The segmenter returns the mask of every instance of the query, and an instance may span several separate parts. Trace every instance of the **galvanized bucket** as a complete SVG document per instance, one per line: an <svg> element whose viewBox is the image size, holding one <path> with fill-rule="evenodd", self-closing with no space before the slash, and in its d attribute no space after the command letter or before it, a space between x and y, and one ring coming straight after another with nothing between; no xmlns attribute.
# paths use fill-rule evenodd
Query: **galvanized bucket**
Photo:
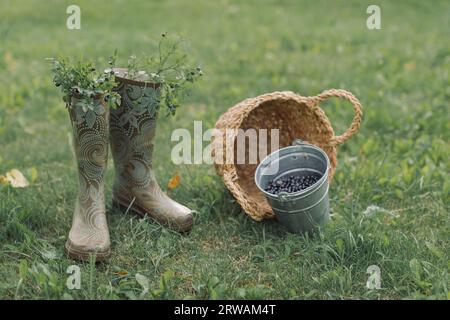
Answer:
<svg viewBox="0 0 450 320"><path fill-rule="evenodd" d="M330 162L326 153L320 148L297 139L291 146L280 149L272 153L262 160L258 166L255 173L255 182L259 189L264 193L276 216L278 221L290 231L296 233L307 233L312 234L329 219L329 199L328 192L329 186L328 173L330 166ZM275 181L286 176L294 175L297 176L305 176L312 174L318 174L322 177L311 186L298 192L292 193L281 192L276 195L265 191L270 181Z"/></svg>

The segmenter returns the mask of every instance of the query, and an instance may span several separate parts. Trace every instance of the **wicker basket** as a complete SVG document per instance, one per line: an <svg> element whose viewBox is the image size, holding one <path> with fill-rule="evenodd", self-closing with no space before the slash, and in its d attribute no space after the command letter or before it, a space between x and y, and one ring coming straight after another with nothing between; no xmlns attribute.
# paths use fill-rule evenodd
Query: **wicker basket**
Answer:
<svg viewBox="0 0 450 320"><path fill-rule="evenodd" d="M345 90L331 89L312 97L303 97L291 92L275 92L244 100L231 108L218 119L216 126L219 132L225 132L225 129L279 129L279 148L291 145L294 139L298 138L320 147L326 152L330 160L331 167L329 173L329 177L331 182L337 163L337 146L351 137L359 128L362 115L361 104L353 94ZM264 196L258 189L254 181L254 174L258 164L237 164L236 158L230 163L221 164L216 162L215 166L218 173L223 179L227 187L248 215L257 221L268 218L273 218L274 214ZM329 120L317 104L330 97L340 97L349 101L353 106L355 113L352 124L345 133L336 137ZM225 159L227 153L236 156L236 130L231 130L232 134L227 133L220 139L216 139L221 145L215 144L213 154L220 147ZM270 149L270 135L268 141L268 153L275 151ZM246 159L248 159L248 150L246 150ZM263 159L257 159L259 163Z"/></svg>

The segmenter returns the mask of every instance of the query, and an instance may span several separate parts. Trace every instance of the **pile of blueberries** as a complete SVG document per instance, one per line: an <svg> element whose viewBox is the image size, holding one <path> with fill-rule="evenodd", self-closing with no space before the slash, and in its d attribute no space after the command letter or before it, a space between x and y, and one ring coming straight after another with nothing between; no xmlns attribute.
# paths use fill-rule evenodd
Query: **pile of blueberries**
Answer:
<svg viewBox="0 0 450 320"><path fill-rule="evenodd" d="M322 176L318 174L311 174L302 176L296 175L291 175L285 176L280 178L275 181L270 180L264 191L277 195L281 192L292 193L298 192L309 187L318 181Z"/></svg>

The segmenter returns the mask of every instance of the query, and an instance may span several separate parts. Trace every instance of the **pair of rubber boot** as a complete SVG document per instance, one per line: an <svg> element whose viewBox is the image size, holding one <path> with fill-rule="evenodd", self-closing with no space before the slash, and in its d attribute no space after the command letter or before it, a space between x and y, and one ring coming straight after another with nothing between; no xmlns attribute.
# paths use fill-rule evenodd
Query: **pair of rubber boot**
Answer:
<svg viewBox="0 0 450 320"><path fill-rule="evenodd" d="M103 96L94 97L94 109L87 108L79 97L73 96L68 108L73 130L73 140L79 176L79 191L75 206L72 225L66 245L67 252L72 258L87 260L93 254L98 262L110 257L110 239L105 209L104 180L108 157L108 147L110 143L115 167L115 182L113 188L113 206L125 211L130 210L141 216L148 216L163 225L180 232L190 231L193 223L193 218L191 210L169 198L158 185L152 167L153 143L156 129L158 88L145 82L134 81L116 77L118 84L117 91L121 96L121 105L115 109L108 109Z"/></svg>

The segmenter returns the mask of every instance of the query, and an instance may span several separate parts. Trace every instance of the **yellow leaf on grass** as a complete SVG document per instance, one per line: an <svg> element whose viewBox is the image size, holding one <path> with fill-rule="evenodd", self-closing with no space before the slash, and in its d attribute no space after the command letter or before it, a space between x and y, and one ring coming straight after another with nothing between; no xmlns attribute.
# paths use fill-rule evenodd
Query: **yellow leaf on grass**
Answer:
<svg viewBox="0 0 450 320"><path fill-rule="evenodd" d="M168 185L168 189L171 190L177 187L179 184L181 180L181 176L177 173L169 180Z"/></svg>
<svg viewBox="0 0 450 320"><path fill-rule="evenodd" d="M416 65L414 61L410 61L410 62L405 63L403 66L406 71L410 71L415 69Z"/></svg>
<svg viewBox="0 0 450 320"><path fill-rule="evenodd" d="M34 167L32 167L28 169L26 173L29 178L30 178L31 182L32 183L36 181L38 177L38 172L36 168Z"/></svg>
<svg viewBox="0 0 450 320"><path fill-rule="evenodd" d="M6 177L2 175L0 177L0 184L7 185L9 183Z"/></svg>
<svg viewBox="0 0 450 320"><path fill-rule="evenodd" d="M28 181L25 177L20 171L16 169L13 169L6 173L6 177L7 181L11 184L12 187L17 188L22 188L30 186Z"/></svg>
<svg viewBox="0 0 450 320"><path fill-rule="evenodd" d="M10 52L6 52L4 55L3 59L7 68L11 71L13 71L17 68L18 64L17 60L15 60L13 56Z"/></svg>

